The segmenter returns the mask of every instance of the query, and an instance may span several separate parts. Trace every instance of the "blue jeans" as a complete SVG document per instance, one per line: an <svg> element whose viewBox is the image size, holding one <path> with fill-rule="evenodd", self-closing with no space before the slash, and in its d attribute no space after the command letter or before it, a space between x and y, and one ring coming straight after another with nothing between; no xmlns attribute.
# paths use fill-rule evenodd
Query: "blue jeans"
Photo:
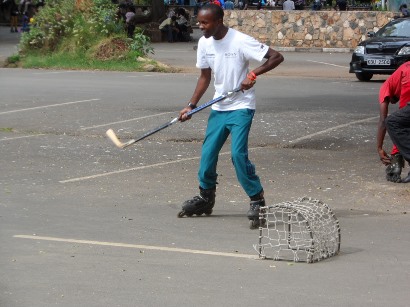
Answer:
<svg viewBox="0 0 410 307"><path fill-rule="evenodd" d="M259 177L255 174L255 167L248 158L248 137L255 111L250 109L242 109L233 111L218 111L212 110L209 117L205 137L202 148L200 167L198 173L198 177L201 189L211 189L216 187L218 173L216 171L219 153L230 133L231 135L231 158L239 182L249 197L253 196L259 193L263 190Z"/></svg>

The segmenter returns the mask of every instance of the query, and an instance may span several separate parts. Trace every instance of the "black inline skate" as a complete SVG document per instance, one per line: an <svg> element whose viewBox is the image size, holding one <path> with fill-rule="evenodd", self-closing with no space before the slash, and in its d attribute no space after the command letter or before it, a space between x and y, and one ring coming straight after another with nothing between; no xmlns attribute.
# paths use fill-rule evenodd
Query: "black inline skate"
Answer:
<svg viewBox="0 0 410 307"><path fill-rule="evenodd" d="M386 167L386 177L387 181L395 182L396 183L400 183L401 181L401 175L402 169L404 166L404 160L401 154L395 154L391 156L391 164Z"/></svg>
<svg viewBox="0 0 410 307"><path fill-rule="evenodd" d="M200 186L200 195L196 196L189 200L185 201L182 207L182 211L179 212L178 215L179 218L186 216L190 217L194 215L200 216L200 215L204 214L208 216L212 213L215 202L215 193L216 189L202 189Z"/></svg>
<svg viewBox="0 0 410 307"><path fill-rule="evenodd" d="M255 229L260 227L261 226L263 227L266 222L266 220L262 218L261 220L260 217L260 208L265 206L265 200L263 196L263 190L262 192L255 196L251 198L250 207L250 208L247 213L247 216L249 220L249 225L250 229Z"/></svg>

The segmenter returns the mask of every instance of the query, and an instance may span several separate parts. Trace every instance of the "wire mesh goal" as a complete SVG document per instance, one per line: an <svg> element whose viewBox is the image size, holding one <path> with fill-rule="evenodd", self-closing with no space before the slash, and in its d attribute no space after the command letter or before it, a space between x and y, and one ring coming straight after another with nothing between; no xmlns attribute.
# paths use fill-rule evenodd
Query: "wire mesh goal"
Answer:
<svg viewBox="0 0 410 307"><path fill-rule="evenodd" d="M341 235L339 223L336 217L329 206L318 200L306 197L302 197L294 201L285 202L270 206L261 207L260 217L261 223L259 238L259 243L253 247L259 252L259 257L265 259L284 260L310 263L322 260L338 254L341 242Z"/></svg>

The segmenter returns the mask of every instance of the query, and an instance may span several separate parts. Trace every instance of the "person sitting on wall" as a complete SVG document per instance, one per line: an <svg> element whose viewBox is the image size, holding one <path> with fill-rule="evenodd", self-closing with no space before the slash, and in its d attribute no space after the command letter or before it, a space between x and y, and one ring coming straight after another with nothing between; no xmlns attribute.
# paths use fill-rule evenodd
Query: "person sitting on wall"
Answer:
<svg viewBox="0 0 410 307"><path fill-rule="evenodd" d="M334 6L335 10L343 11L346 11L348 6L346 0L337 0L336 3L335 8Z"/></svg>
<svg viewBox="0 0 410 307"><path fill-rule="evenodd" d="M319 11L317 10L321 10L322 6L321 0L314 0L312 7L312 10Z"/></svg>
<svg viewBox="0 0 410 307"><path fill-rule="evenodd" d="M176 41L177 37L179 31L176 25L177 16L173 15L175 16L169 17L162 22L159 27L160 28L158 29L167 34L167 38L169 43L174 43L172 42Z"/></svg>
<svg viewBox="0 0 410 307"><path fill-rule="evenodd" d="M189 29L189 21L190 17L186 10L183 8L179 8L177 12L177 15L176 26L179 30L178 35L178 40L183 42L187 42L191 40Z"/></svg>
<svg viewBox="0 0 410 307"><path fill-rule="evenodd" d="M294 1L290 0L287 0L283 2L283 10L286 11L295 10L295 6Z"/></svg>
<svg viewBox="0 0 410 307"><path fill-rule="evenodd" d="M399 8L400 13L401 11L401 16L399 17L410 17L410 15L409 11L407 7L407 4L402 4Z"/></svg>
<svg viewBox="0 0 410 307"><path fill-rule="evenodd" d="M226 1L225 2L225 10L234 10L235 5L233 1L232 0L228 0Z"/></svg>

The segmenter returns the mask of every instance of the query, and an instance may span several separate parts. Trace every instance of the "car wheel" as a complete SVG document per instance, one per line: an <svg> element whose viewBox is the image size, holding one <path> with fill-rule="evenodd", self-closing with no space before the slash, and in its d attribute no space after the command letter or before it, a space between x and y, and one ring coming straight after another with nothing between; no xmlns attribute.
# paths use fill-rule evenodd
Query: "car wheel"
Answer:
<svg viewBox="0 0 410 307"><path fill-rule="evenodd" d="M363 81L370 81L373 76L373 74L371 73L355 73L356 76L358 80Z"/></svg>

